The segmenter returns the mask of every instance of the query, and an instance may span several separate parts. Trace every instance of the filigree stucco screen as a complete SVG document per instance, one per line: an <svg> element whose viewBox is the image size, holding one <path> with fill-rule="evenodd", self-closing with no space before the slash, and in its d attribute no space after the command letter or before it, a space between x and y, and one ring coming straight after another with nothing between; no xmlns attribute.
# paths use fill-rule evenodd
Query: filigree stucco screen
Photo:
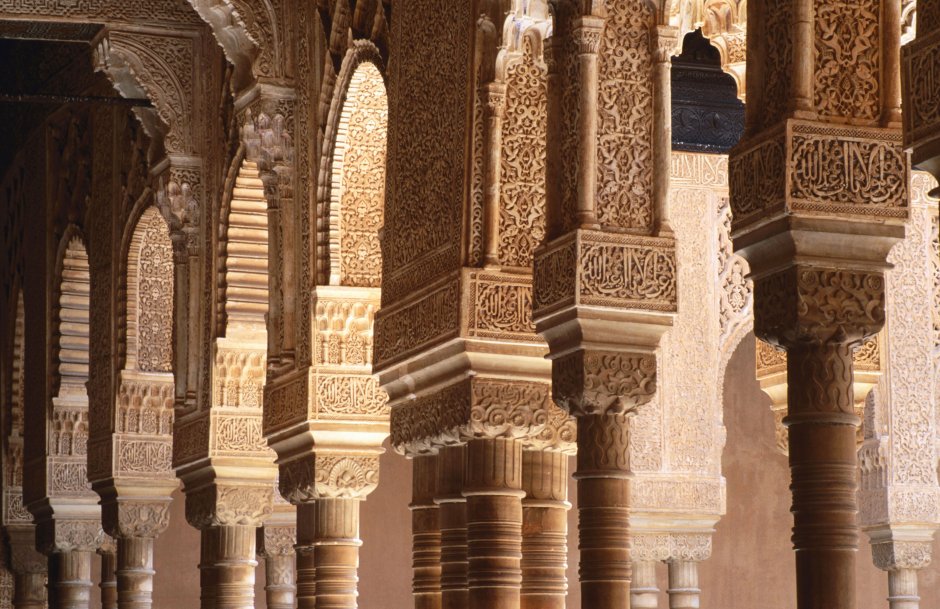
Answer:
<svg viewBox="0 0 940 609"><path fill-rule="evenodd" d="M155 372L172 372L173 274L173 252L166 224L156 207L150 206L140 217L129 247L127 263L126 334L126 369Z"/></svg>
<svg viewBox="0 0 940 609"><path fill-rule="evenodd" d="M356 69L351 78L336 134L332 167L332 187L330 195L329 281L331 285L340 285L379 288L381 280L381 253L379 247L379 233L383 220L388 109L385 87L381 73L372 62L363 62Z"/></svg>

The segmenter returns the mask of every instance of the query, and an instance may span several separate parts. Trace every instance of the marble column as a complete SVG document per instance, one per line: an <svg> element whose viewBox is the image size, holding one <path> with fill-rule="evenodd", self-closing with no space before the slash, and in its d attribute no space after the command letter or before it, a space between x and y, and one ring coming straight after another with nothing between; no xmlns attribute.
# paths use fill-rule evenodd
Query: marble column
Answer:
<svg viewBox="0 0 940 609"><path fill-rule="evenodd" d="M567 500L569 455L559 450L546 450L526 449L523 453L523 489L526 494L523 502L522 576L521 603L522 609L565 609L568 584L566 575L568 551L567 538L568 529L567 522L568 512L571 506Z"/></svg>
<svg viewBox="0 0 940 609"><path fill-rule="evenodd" d="M266 604L271 609L293 609L296 604L296 557L294 548L297 536L296 527L296 508L282 501L275 501L274 512L257 532L257 546L258 556L264 559Z"/></svg>
<svg viewBox="0 0 940 609"><path fill-rule="evenodd" d="M116 565L116 547L112 541L108 546L99 548L98 553L100 557L100 580L99 584L101 603L102 609L118 609L117 594Z"/></svg>
<svg viewBox="0 0 940 609"><path fill-rule="evenodd" d="M361 500L356 497L320 498L313 502L298 506L298 608L303 609L353 609L357 608L359 549L362 543L359 537L360 506Z"/></svg>
<svg viewBox="0 0 940 609"><path fill-rule="evenodd" d="M633 563L633 579L631 589L631 609L659 609L659 592L656 569L657 562L650 560L638 560Z"/></svg>
<svg viewBox="0 0 940 609"><path fill-rule="evenodd" d="M206 549L206 568L211 570L211 586L208 594L203 597L213 609L254 609L254 595L256 559L256 527L251 525L223 525L205 528L201 532L201 543Z"/></svg>
<svg viewBox="0 0 940 609"><path fill-rule="evenodd" d="M53 609L90 609L91 589L93 585L91 578L92 559L94 552L89 549L55 550L49 557L50 586L52 590L52 601L49 606Z"/></svg>
<svg viewBox="0 0 940 609"><path fill-rule="evenodd" d="M677 46L676 31L654 25L664 21L651 6L625 2L604 7L585 3L562 6L555 13L548 98L556 100L547 129L548 165L563 170L546 176L546 192L552 224L542 245L535 251L533 313L536 331L549 343L554 402L577 419L577 501L579 516L580 577L582 605L603 609L630 606L632 565L630 549L631 464L629 447L632 415L649 403L657 391L657 350L677 311L675 239L668 222L669 154L662 151L661 143L668 140L669 124L660 119L669 109L669 82L665 60Z"/></svg>
<svg viewBox="0 0 940 609"><path fill-rule="evenodd" d="M467 500L467 515L468 605L470 609L516 609L520 606L522 542L522 443L517 440L498 438L471 439L467 445L467 473L463 494Z"/></svg>
<svg viewBox="0 0 940 609"><path fill-rule="evenodd" d="M438 485L438 463L440 458L436 455L429 454L412 457L413 489L411 506L413 546L413 592L415 603L415 609L441 609L441 572L442 568L441 544L440 508L434 500Z"/></svg>
<svg viewBox="0 0 940 609"><path fill-rule="evenodd" d="M282 466L280 480L281 494L297 507L296 526L296 577L297 605L299 609L353 609L357 608L359 552L363 542L360 538L360 505L378 485L378 455L374 453L354 454L348 452L342 455L316 453ZM309 467L322 471L315 476L316 481L307 473Z"/></svg>
<svg viewBox="0 0 940 609"><path fill-rule="evenodd" d="M694 561L680 560L673 560L668 563L668 575L669 581L667 591L669 598L669 609L699 609L701 591L699 587L698 568L698 563Z"/></svg>
<svg viewBox="0 0 940 609"><path fill-rule="evenodd" d="M254 609L255 569L257 565L257 530L271 514L274 488L271 480L263 478L252 483L244 481L239 486L227 481L186 490L186 517L189 524L200 531L200 567L201 609Z"/></svg>
<svg viewBox="0 0 940 609"><path fill-rule="evenodd" d="M464 609L468 608L467 555L467 506L466 499L462 494L466 469L466 446L446 446L439 449L439 466L438 493L435 500L439 507L439 516L441 532L441 585L443 609Z"/></svg>

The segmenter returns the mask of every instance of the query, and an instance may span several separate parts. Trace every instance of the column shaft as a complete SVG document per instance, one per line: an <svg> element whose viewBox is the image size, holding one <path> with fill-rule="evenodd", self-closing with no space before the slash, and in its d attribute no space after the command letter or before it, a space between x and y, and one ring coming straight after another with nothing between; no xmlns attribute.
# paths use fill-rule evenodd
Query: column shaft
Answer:
<svg viewBox="0 0 940 609"><path fill-rule="evenodd" d="M496 83L490 83L485 92L485 151L485 171L484 214L486 227L485 232L485 249L484 262L488 265L499 265L500 194L500 185L502 137L502 118L505 93Z"/></svg>
<svg viewBox="0 0 940 609"><path fill-rule="evenodd" d="M464 493L467 498L467 541L469 609L519 609L521 600L522 500L524 493L521 488L522 443L515 439L472 439L467 446L467 476Z"/></svg>
<svg viewBox="0 0 940 609"><path fill-rule="evenodd" d="M521 603L523 609L565 609L567 593L567 512L571 505L567 502L568 456L559 451L525 450L523 456L523 488L526 494L523 504L522 574Z"/></svg>
<svg viewBox="0 0 940 609"><path fill-rule="evenodd" d="M597 143L598 121L597 103L599 76L598 55L601 31L603 26L602 19L583 17L575 25L575 35L579 45L580 85L580 94L578 122L579 142L578 149L579 165L577 185L577 216L580 227L593 227L597 225L596 203L595 198L597 187Z"/></svg>
<svg viewBox="0 0 940 609"><path fill-rule="evenodd" d="M464 484L466 463L466 446L450 446L441 448L439 452L439 473L437 502L440 510L439 515L441 534L441 585L442 609L467 609L469 601L469 594L467 576L467 504L462 492Z"/></svg>
<svg viewBox="0 0 940 609"><path fill-rule="evenodd" d="M14 609L43 609L46 604L46 586L45 582L46 578L44 573L17 573L15 576L13 605Z"/></svg>
<svg viewBox="0 0 940 609"><path fill-rule="evenodd" d="M315 540L313 522L315 518L315 505L311 503L297 505L297 529L296 568L295 573L296 583L297 605L298 609L314 609L316 605L316 584L314 554Z"/></svg>
<svg viewBox="0 0 940 609"><path fill-rule="evenodd" d="M888 599L890 609L919 609L918 578L916 569L899 569L889 571L889 595Z"/></svg>
<svg viewBox="0 0 940 609"><path fill-rule="evenodd" d="M101 562L101 574L99 586L100 590L102 609L117 609L118 605L117 598L116 563L116 553L112 551L100 552Z"/></svg>
<svg viewBox="0 0 940 609"><path fill-rule="evenodd" d="M669 609L699 609L700 605L700 588L699 590L697 563L693 561L677 561L668 562L669 582L669 587L667 591L669 596Z"/></svg>
<svg viewBox="0 0 940 609"><path fill-rule="evenodd" d="M859 421L854 413L852 359L852 349L846 344L794 346L788 349L788 415L784 422L788 427L794 523L792 540L796 551L797 597L799 609L856 609L855 567L858 540L857 509L857 484L856 429Z"/></svg>
<svg viewBox="0 0 940 609"><path fill-rule="evenodd" d="M578 481L579 545L581 556L579 572L582 590L582 606L598 609L629 608L631 575L628 508L629 502L628 422L624 415L586 415L578 417L578 470L574 476Z"/></svg>
<svg viewBox="0 0 940 609"><path fill-rule="evenodd" d="M266 603L268 609L294 609L296 593L295 574L295 556L290 554L267 554L265 558L265 581Z"/></svg>
<svg viewBox="0 0 940 609"><path fill-rule="evenodd" d="M631 591L631 597L632 609L658 609L658 602L659 590L657 582L656 561L638 561L633 563L633 577Z"/></svg>
<svg viewBox="0 0 940 609"><path fill-rule="evenodd" d="M52 554L50 559L53 564L51 585L55 592L55 596L52 609L89 609L92 583L91 578L91 570L92 552L86 551L73 550L62 552L56 552Z"/></svg>
<svg viewBox="0 0 940 609"><path fill-rule="evenodd" d="M434 502L438 475L437 456L420 456L413 459L413 497L411 506L413 542L413 592L415 609L441 609L441 532L439 520L440 509Z"/></svg>
<svg viewBox="0 0 940 609"><path fill-rule="evenodd" d="M205 529L202 535L202 543L208 547L210 553L205 557L210 559L211 568L209 578L203 583L209 585L211 591L207 596L203 590L203 598L215 609L254 609L254 594L256 559L256 529L251 526L218 526Z"/></svg>
<svg viewBox="0 0 940 609"><path fill-rule="evenodd" d="M316 605L316 609L356 609L358 593L358 577L359 549L362 543L359 537L359 512L360 500L348 498L317 499L315 510L315 549L314 553Z"/></svg>
<svg viewBox="0 0 940 609"><path fill-rule="evenodd" d="M155 572L153 566L153 548L154 542L152 538L120 537L117 541L118 548L117 555L117 596L119 609L149 609L152 604L153 580Z"/></svg>

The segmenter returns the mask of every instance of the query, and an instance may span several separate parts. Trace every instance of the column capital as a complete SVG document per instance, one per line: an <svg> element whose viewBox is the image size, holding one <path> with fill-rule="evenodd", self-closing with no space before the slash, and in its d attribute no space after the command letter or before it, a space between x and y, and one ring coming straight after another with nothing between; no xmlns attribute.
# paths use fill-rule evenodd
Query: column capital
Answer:
<svg viewBox="0 0 940 609"><path fill-rule="evenodd" d="M803 264L797 264L785 269L757 279L755 286L755 331L764 340L786 348L802 345L849 344L854 346L878 332L884 323L885 280L881 270L854 270Z"/></svg>
<svg viewBox="0 0 940 609"><path fill-rule="evenodd" d="M256 486L244 485L231 485L211 483L203 487L186 491L186 519L194 527L201 530L211 527L224 526L246 526L259 527L272 511L274 488L269 484Z"/></svg>
<svg viewBox="0 0 940 609"><path fill-rule="evenodd" d="M650 353L644 353L580 349L553 360L553 394L556 402L574 416L595 415L622 415L631 413L641 406L650 402L656 393L657 373L656 355Z"/></svg>
<svg viewBox="0 0 940 609"><path fill-rule="evenodd" d="M36 573L45 573L47 569L47 558L37 550L35 525L29 524L4 526L10 549L10 567L15 574Z"/></svg>
<svg viewBox="0 0 940 609"><path fill-rule="evenodd" d="M583 16L574 21L572 33L580 55L598 55L605 22L604 18L593 16Z"/></svg>
<svg viewBox="0 0 940 609"><path fill-rule="evenodd" d="M295 552L294 547L296 543L297 533L296 525L286 525L272 526L266 523L259 531L257 552L259 556L265 557L280 556L293 556Z"/></svg>
<svg viewBox="0 0 940 609"><path fill-rule="evenodd" d="M679 28L668 25L657 25L655 29L652 44L652 48L655 62L670 64L672 56L677 54L680 49L680 45Z"/></svg>
<svg viewBox="0 0 940 609"><path fill-rule="evenodd" d="M52 519L38 525L36 542L39 550L43 553L48 555L58 552L69 552L73 551L86 552L95 552L104 540L105 535L99 518L91 520L75 519L74 520Z"/></svg>
<svg viewBox="0 0 940 609"><path fill-rule="evenodd" d="M668 562L677 561L700 562L707 560L711 557L712 549L712 534L636 533L632 539L631 555L634 561L647 561Z"/></svg>
<svg viewBox="0 0 940 609"><path fill-rule="evenodd" d="M314 454L304 456L280 465L279 489L282 496L295 505L310 503L319 499L340 498L363 500L376 488L379 480L379 455L375 453L364 454L319 452Z"/></svg>
<svg viewBox="0 0 940 609"><path fill-rule="evenodd" d="M879 540L872 538L871 542L873 561L876 567L885 571L894 571L904 569L918 570L927 567L931 563L933 541L929 538L916 541L904 541L891 539Z"/></svg>
<svg viewBox="0 0 940 609"><path fill-rule="evenodd" d="M155 538L165 531L169 523L169 511L170 497L157 500L151 499L136 500L119 498L113 501L103 502L103 523L108 534L116 538Z"/></svg>

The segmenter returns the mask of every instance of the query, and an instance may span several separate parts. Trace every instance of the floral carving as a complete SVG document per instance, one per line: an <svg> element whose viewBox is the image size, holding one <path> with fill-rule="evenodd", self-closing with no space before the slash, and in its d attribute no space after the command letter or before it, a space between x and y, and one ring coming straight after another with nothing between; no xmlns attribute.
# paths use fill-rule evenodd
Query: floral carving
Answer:
<svg viewBox="0 0 940 609"><path fill-rule="evenodd" d="M804 267L794 267L758 281L755 290L755 327L758 333L776 343L787 346L810 342L823 343L834 341L857 343L877 332L884 322L884 277L879 273Z"/></svg>
<svg viewBox="0 0 940 609"><path fill-rule="evenodd" d="M815 47L815 103L820 114L837 117L851 117L857 119L877 119L880 112L880 91L878 80L880 76L880 33L881 3L875 0L844 0L839 2L818 6L815 16Z"/></svg>
<svg viewBox="0 0 940 609"><path fill-rule="evenodd" d="M553 395L556 403L573 415L602 414L627 414L651 400L656 390L657 367L655 355L591 350L575 352L566 356L553 360Z"/></svg>
<svg viewBox="0 0 940 609"><path fill-rule="evenodd" d="M546 69L534 52L532 36L525 36L521 56L507 68L506 86L505 117L502 124L502 136L500 194L499 256L501 265L531 267L533 251L543 241L545 234L545 216L546 94Z"/></svg>
<svg viewBox="0 0 940 609"><path fill-rule="evenodd" d="M653 98L652 57L650 47L653 12L648 4L629 0L607 0L605 4L608 12L598 51L599 68L597 102L598 125L597 130L597 217L602 226L650 230L653 223L652 195L653 185Z"/></svg>

